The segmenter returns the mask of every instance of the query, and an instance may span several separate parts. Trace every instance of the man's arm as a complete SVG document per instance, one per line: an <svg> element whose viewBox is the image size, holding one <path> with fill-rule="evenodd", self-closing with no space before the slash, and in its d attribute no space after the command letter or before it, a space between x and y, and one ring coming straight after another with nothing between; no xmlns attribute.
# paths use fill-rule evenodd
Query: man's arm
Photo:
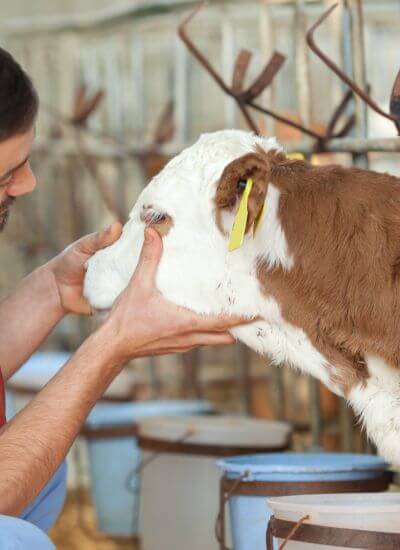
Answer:
<svg viewBox="0 0 400 550"><path fill-rule="evenodd" d="M47 385L25 408L0 430L0 514L19 515L36 496L52 476L66 455L78 433L83 422L93 406L119 371L110 353L110 347L103 338L101 332L97 332L86 341L71 359Z"/></svg>
<svg viewBox="0 0 400 550"><path fill-rule="evenodd" d="M1 337L0 354L0 365L5 381L11 376L41 344L65 314L59 299L56 286L50 272L44 268L39 268L32 273L19 284L13 293L2 301L0 305L0 333Z"/></svg>
<svg viewBox="0 0 400 550"><path fill-rule="evenodd" d="M6 381L31 355L42 343L66 313L90 313L90 307L82 296L82 287L85 270L85 264L89 257L102 248L108 246L118 239L121 233L121 224L114 224L107 230L89 235L81 239L72 245L47 264L36 270L23 280L9 297L5 298L0 304L0 368Z"/></svg>
<svg viewBox="0 0 400 550"><path fill-rule="evenodd" d="M76 437L86 416L128 359L145 355L161 354L186 351L200 345L230 344L235 340L225 332L227 328L244 323L244 319L199 316L164 299L155 287L155 275L162 251L162 240L155 231L147 230L140 261L129 285L117 302L105 324L87 339L71 359L35 398L0 431L0 514L17 515L30 503L58 468Z"/></svg>

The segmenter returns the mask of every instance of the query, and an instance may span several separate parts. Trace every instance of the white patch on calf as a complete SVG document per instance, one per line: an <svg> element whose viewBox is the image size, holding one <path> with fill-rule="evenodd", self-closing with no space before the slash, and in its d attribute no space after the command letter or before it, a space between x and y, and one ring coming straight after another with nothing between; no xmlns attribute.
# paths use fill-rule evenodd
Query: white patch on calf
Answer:
<svg viewBox="0 0 400 550"><path fill-rule="evenodd" d="M342 395L339 387L332 384L331 377L333 369L329 362L312 344L305 332L301 329L290 324L283 319L279 304L271 297L267 298L257 289L256 295L251 298L260 305L258 315L264 318L251 324L235 328L231 331L234 336L260 354L269 357L275 365L287 364L315 377L337 394Z"/></svg>
<svg viewBox="0 0 400 550"><path fill-rule="evenodd" d="M387 365L381 358L367 355L366 360L370 377L364 384L360 383L349 392L348 399L365 426L368 435L374 441L380 453L387 459L400 465L400 371Z"/></svg>
<svg viewBox="0 0 400 550"><path fill-rule="evenodd" d="M261 226L256 236L257 245L259 243L260 249L263 250L262 255L266 262L269 268L283 267L284 269L289 270L293 267L294 263L293 257L289 254L287 241L278 216L279 210L279 202L281 193L274 185L269 183L265 202L266 204L266 213Z"/></svg>

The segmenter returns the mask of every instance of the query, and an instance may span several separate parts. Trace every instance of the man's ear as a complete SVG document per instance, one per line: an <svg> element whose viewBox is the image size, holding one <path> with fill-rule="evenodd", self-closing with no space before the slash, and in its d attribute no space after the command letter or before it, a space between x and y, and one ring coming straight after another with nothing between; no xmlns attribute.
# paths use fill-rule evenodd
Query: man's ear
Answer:
<svg viewBox="0 0 400 550"><path fill-rule="evenodd" d="M218 209L224 209L234 211L238 205L248 179L252 178L253 184L248 202L248 217L246 227L246 232L251 228L261 211L264 203L270 178L270 170L269 159L267 155L257 151L243 156L235 160L225 167L219 182L215 198L215 203Z"/></svg>

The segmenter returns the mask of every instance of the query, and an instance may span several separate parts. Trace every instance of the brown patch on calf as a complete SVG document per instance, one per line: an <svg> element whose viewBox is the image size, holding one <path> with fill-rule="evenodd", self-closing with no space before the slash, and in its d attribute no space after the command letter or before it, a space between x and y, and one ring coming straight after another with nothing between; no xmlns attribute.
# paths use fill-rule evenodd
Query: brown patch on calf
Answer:
<svg viewBox="0 0 400 550"><path fill-rule="evenodd" d="M282 268L271 269L265 264L260 264L258 275L264 292L277 300L281 307L283 316L290 323L304 330L313 344L335 367L332 377L347 392L355 383L365 380L369 375L364 359L366 354L377 355L393 366L400 367L400 179L389 175L355 168L345 168L335 165L315 167L304 161L289 160L282 154L258 149L257 153L264 158L265 165L269 166L268 177L270 182L281 191L278 215L287 240L289 251L294 260L294 266L289 272Z"/></svg>
<svg viewBox="0 0 400 550"><path fill-rule="evenodd" d="M173 226L173 222L171 218L168 217L168 219L162 222L155 223L151 224L152 229L153 228L163 237L167 235Z"/></svg>
<svg viewBox="0 0 400 550"><path fill-rule="evenodd" d="M239 189L238 185L240 181L245 181L250 178L253 180L253 186L249 197L248 206L248 216L246 228L246 233L253 225L255 220L260 212L266 196L268 183L268 165L264 157L257 152L242 156L235 160L225 167L219 182L214 200L216 207L216 223L220 230L224 233L221 221L221 212L223 209L234 210L243 191Z"/></svg>

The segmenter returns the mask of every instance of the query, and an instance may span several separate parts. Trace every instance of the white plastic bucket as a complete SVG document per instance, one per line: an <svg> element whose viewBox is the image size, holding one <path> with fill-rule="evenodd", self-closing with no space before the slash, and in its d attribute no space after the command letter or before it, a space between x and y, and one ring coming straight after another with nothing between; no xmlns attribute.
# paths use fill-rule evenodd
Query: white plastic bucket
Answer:
<svg viewBox="0 0 400 550"><path fill-rule="evenodd" d="M302 524L317 526L316 533L320 532L322 541L324 527L334 528L332 532L333 537L346 536L349 530L365 532L365 537L370 538L370 542L364 547L379 550L400 548L400 493L386 493L361 493L310 495L301 495L273 498L268 500L268 506L272 509L275 519L296 523L302 518L309 516ZM347 546L339 546L323 543L319 544L290 539L285 546L285 550L314 550L331 549L340 550L351 548L360 548L360 546L351 546L350 540L355 540L356 533L349 533ZM391 534L391 544L376 541L372 536L371 532ZM305 537L298 529L298 537ZM277 539L278 544L282 544L284 539ZM335 542L341 540L337 538Z"/></svg>
<svg viewBox="0 0 400 550"><path fill-rule="evenodd" d="M142 481L140 527L143 550L215 550L219 547L215 535L215 523L219 509L219 488L220 474L215 462L216 457L229 456L233 454L263 452L287 448L290 442L291 428L287 423L228 416L214 417L152 418L139 423L139 444L142 449L144 460L154 457L142 471Z"/></svg>

